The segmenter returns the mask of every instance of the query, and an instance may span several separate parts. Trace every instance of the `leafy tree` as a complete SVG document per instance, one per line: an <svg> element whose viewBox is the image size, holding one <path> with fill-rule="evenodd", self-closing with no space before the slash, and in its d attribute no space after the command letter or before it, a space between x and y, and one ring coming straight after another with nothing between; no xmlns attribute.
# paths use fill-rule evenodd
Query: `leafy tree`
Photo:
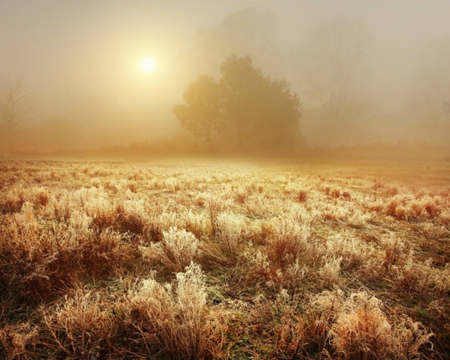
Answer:
<svg viewBox="0 0 450 360"><path fill-rule="evenodd" d="M299 133L299 120L302 115L302 108L298 94L291 91L290 86L285 80L275 80L269 82L262 95L259 108L260 116L255 128L255 131L259 136L263 145L278 149L282 147L284 142L288 146L295 142L295 138Z"/></svg>
<svg viewBox="0 0 450 360"><path fill-rule="evenodd" d="M243 148L243 139L256 141L260 145L274 147L278 149L282 147L282 141L292 141L291 135L297 132L300 118L302 114L302 109L299 97L291 91L289 84L284 80L273 80L264 76L259 68L255 68L249 56L239 58L234 55L227 58L221 67L222 78L220 82L224 89L225 98L224 108L228 123L236 130L238 148Z"/></svg>
<svg viewBox="0 0 450 360"><path fill-rule="evenodd" d="M218 83L211 77L207 75L202 75L188 85L183 97L186 103L174 106L174 113L179 120L182 126L189 130L194 136L195 142L197 147L197 139L203 138L207 144L209 149L212 150L212 135L214 131L219 132L222 127L222 116L223 110L221 104L223 100L221 93L221 89Z"/></svg>
<svg viewBox="0 0 450 360"><path fill-rule="evenodd" d="M237 144L239 148L243 148L243 139L250 137L254 134L255 125L261 115L259 105L261 105L261 94L267 89L268 83L267 79L263 77L261 71L253 66L252 60L249 56L238 58L234 54L225 60L221 66L221 71L222 77L220 83L223 89L224 98L224 109L226 116L227 122L232 128L236 130Z"/></svg>
<svg viewBox="0 0 450 360"><path fill-rule="evenodd" d="M259 68L254 67L252 60L249 56L239 58L233 54L223 62L221 68L222 77L218 84L210 76L202 75L195 81L189 84L184 94L185 104L174 106L174 113L184 127L193 133L195 139L204 138L211 150L213 131L219 132L226 127L235 138L239 149L244 148L244 139L246 148L255 143L261 145L279 149L283 146L283 141L292 143L293 139L292 135L298 134L299 120L302 114L302 109L299 97L291 91L289 84L283 80L272 80L264 76Z"/></svg>

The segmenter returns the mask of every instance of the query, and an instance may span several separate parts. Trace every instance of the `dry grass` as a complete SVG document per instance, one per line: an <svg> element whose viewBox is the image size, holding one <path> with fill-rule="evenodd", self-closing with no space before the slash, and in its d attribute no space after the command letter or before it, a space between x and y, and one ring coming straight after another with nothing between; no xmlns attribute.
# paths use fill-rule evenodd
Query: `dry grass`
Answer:
<svg viewBox="0 0 450 360"><path fill-rule="evenodd" d="M41 339L48 349L49 353L70 358L86 359L99 358L104 358L111 354L114 350L114 344L113 342L118 330L118 321L113 312L113 308L111 304L103 300L101 294L94 294L83 289L75 289L73 293L63 298L56 304L52 307L47 307L41 310L42 314L41 324L42 328L42 335Z"/></svg>
<svg viewBox="0 0 450 360"><path fill-rule="evenodd" d="M165 358L176 359L197 359L205 352L204 345L206 329L206 296L204 276L199 266L192 263L185 272L177 273L175 284L162 285L152 278L143 280L131 294L125 308L128 326L135 329L137 337L140 337L148 352L153 353L162 352Z"/></svg>
<svg viewBox="0 0 450 360"><path fill-rule="evenodd" d="M138 359L319 358L348 359L419 358L438 359L450 357L450 240L450 173L448 164L442 163L433 171L424 172L421 164L389 166L390 172L375 166L331 166L260 163L158 160L150 163L36 161L3 161L0 165L0 344L0 358L11 359L67 358L76 359Z"/></svg>
<svg viewBox="0 0 450 360"><path fill-rule="evenodd" d="M150 245L150 247L139 247L144 256L156 264L160 263L170 271L173 272L180 272L194 260L200 251L199 246L199 242L195 236L191 233L186 231L185 229L179 230L175 227L173 227L168 230L162 232L163 236L162 241Z"/></svg>

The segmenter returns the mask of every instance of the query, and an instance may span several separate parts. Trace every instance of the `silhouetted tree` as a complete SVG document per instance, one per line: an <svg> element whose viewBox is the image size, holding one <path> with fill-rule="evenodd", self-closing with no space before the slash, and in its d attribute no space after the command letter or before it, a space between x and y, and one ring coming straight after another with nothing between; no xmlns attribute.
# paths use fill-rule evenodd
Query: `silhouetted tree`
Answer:
<svg viewBox="0 0 450 360"><path fill-rule="evenodd" d="M183 126L193 133L195 139L204 137L210 149L213 130L217 132L226 127L231 135L236 138L236 144L239 149L247 148L255 143L280 149L283 141L292 143L294 135L298 134L299 120L302 114L302 107L298 96L292 92L288 83L283 80L272 80L262 75L261 70L253 66L252 59L248 56L239 58L233 54L223 62L221 68L222 77L218 85L211 77L203 75L193 82L189 84L184 94L185 105L176 105L173 111Z"/></svg>
<svg viewBox="0 0 450 360"><path fill-rule="evenodd" d="M212 135L214 131L218 132L222 129L223 111L222 104L223 98L219 84L211 77L205 75L201 75L195 81L190 83L183 95L186 104L179 104L174 107L174 113L179 120L182 126L189 130L194 136L195 142L197 147L197 139L202 138L205 140L210 150L212 149Z"/></svg>
<svg viewBox="0 0 450 360"><path fill-rule="evenodd" d="M261 96L265 89L268 85L268 81L263 76L260 70L254 67L252 63L252 59L248 56L239 58L234 54L225 60L221 66L221 71L222 77L220 83L223 89L223 93L225 97L224 106L227 122L232 128L236 130L237 144L239 148L242 148L244 137L248 139L254 135L255 124L261 115L259 107L262 99Z"/></svg>
<svg viewBox="0 0 450 360"><path fill-rule="evenodd" d="M272 80L262 74L261 70L254 66L252 60L249 56L239 58L234 54L225 60L221 67L222 78L220 82L224 89L223 92L225 96L224 106L227 122L236 130L237 144L239 148L243 148L243 140L255 140L261 145L280 148L283 140L288 141L289 136L297 132L302 110L298 95L292 92L288 83L283 80Z"/></svg>
<svg viewBox="0 0 450 360"><path fill-rule="evenodd" d="M279 150L283 145L287 146L291 146L299 134L299 120L302 115L302 106L298 95L290 90L290 85L284 80L274 80L269 82L261 97L259 107L259 118L255 126L254 132L260 137L262 145L271 147Z"/></svg>
<svg viewBox="0 0 450 360"><path fill-rule="evenodd" d="M14 82L6 82L3 86L0 96L0 141L2 144L3 149L10 151L12 149L14 142L14 138L18 129L25 124L28 116L33 107L33 103L30 99L29 94L24 93L21 82L18 81Z"/></svg>

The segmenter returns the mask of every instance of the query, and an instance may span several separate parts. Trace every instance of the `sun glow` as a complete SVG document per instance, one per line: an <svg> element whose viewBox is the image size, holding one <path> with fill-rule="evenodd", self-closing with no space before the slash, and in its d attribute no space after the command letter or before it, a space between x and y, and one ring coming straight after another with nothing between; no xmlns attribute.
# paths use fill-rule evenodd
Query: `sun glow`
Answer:
<svg viewBox="0 0 450 360"><path fill-rule="evenodd" d="M154 71L156 67L156 64L153 58L146 57L142 59L140 65L141 70L145 73L150 73Z"/></svg>

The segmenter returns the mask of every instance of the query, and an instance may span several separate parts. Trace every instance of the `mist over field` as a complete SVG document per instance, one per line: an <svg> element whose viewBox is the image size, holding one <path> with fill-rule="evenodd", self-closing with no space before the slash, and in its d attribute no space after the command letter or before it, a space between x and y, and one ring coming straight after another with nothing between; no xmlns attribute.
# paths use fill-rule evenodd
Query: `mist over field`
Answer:
<svg viewBox="0 0 450 360"><path fill-rule="evenodd" d="M175 360L252 359L450 359L450 0L214 0L0 0L0 359L171 359Z"/></svg>
<svg viewBox="0 0 450 360"><path fill-rule="evenodd" d="M422 141L430 144L447 145L450 132L450 2L443 0L419 1L288 0L283 2L242 0L213 2L204 0L159 2L138 0L114 1L1 0L0 5L0 136L2 152L76 150L144 143L156 146L177 146L187 150L194 147L193 130L183 126L174 112L174 106L183 103L183 95L190 83L205 74L220 82L222 63L234 53L238 58L250 57L253 66L269 79L284 79L289 90L298 96L300 107L298 141L302 146L319 147ZM235 135L231 131L212 131L210 148L233 148ZM8 93L17 88L13 120L7 120ZM138 66L146 56L156 63L154 71L147 73ZM206 141L199 135L199 148L207 148ZM276 141L284 143L295 141L281 136Z"/></svg>

